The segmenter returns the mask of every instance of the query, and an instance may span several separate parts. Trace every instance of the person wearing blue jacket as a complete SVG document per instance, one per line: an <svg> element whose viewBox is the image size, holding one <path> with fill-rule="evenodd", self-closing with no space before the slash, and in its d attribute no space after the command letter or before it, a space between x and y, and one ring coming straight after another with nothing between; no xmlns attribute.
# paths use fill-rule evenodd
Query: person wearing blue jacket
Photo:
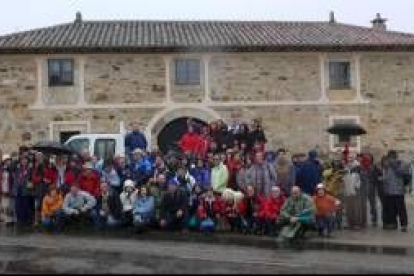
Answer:
<svg viewBox="0 0 414 276"><path fill-rule="evenodd" d="M211 185L211 169L205 164L204 163L202 159L198 159L195 168L194 168L190 170L190 174L194 177L196 183L198 183L204 191L207 191L208 189Z"/></svg>
<svg viewBox="0 0 414 276"><path fill-rule="evenodd" d="M313 150L309 152L307 160L303 160L299 162L297 168L298 168L297 172L296 183L301 189L305 193L309 195L313 195L316 189L316 185L322 182L322 165L318 159L318 154L316 150Z"/></svg>
<svg viewBox="0 0 414 276"><path fill-rule="evenodd" d="M139 126L138 123L134 123L133 126L133 130L125 136L125 148L127 156L129 156L132 160L132 153L133 153L135 149L140 149L144 151L148 150L147 149L147 141L145 135L139 130Z"/></svg>
<svg viewBox="0 0 414 276"><path fill-rule="evenodd" d="M145 158L144 153L143 151L139 149L135 149L133 153L133 160L130 167L132 180L134 180L137 186L141 186L146 184L153 174L153 167L149 160Z"/></svg>
<svg viewBox="0 0 414 276"><path fill-rule="evenodd" d="M134 225L137 231L141 231L150 226L154 222L155 218L155 201L153 196L148 195L147 187L143 186L140 190L139 194L135 201L134 205L133 214L133 219Z"/></svg>

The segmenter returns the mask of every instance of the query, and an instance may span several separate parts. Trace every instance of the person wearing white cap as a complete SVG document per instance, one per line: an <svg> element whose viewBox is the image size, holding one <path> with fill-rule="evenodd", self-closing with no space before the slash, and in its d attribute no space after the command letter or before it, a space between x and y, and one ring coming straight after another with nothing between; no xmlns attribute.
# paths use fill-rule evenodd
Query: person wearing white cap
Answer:
<svg viewBox="0 0 414 276"><path fill-rule="evenodd" d="M136 184L138 186L145 185L148 181L153 175L153 168L151 162L146 158L145 157L145 152L138 148L133 151L133 159L131 163L130 172L132 179Z"/></svg>
<svg viewBox="0 0 414 276"><path fill-rule="evenodd" d="M317 210L316 217L316 222L320 236L325 236L330 237L334 229L335 221L335 213L340 205L342 203L338 199L326 193L324 184L321 183L316 186L316 193L314 197L313 195L313 200L315 204Z"/></svg>
<svg viewBox="0 0 414 276"><path fill-rule="evenodd" d="M133 210L134 206L137 196L137 190L136 190L134 181L127 179L124 183L124 189L122 193L120 194L120 198L122 205L122 225L126 227L128 226L132 226L133 222Z"/></svg>

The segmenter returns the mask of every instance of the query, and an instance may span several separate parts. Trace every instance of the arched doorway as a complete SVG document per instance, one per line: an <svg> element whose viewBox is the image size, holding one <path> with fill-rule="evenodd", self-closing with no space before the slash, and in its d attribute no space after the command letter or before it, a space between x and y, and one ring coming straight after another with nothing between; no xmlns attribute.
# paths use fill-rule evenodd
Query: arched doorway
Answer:
<svg viewBox="0 0 414 276"><path fill-rule="evenodd" d="M178 142L187 130L187 124L189 117L182 117L173 120L163 127L158 135L157 139L157 143L159 148L163 153L167 153L170 150L178 150ZM200 126L206 126L208 123L196 118L191 118L194 123Z"/></svg>
<svg viewBox="0 0 414 276"><path fill-rule="evenodd" d="M163 110L162 110L153 117L148 124L146 128L145 133L147 140L148 140L149 148L153 148L153 146L157 146L161 143L158 143L158 138L161 132L169 123L174 121L174 120L183 118L184 123L188 118L192 118L195 121L199 121L207 123L211 122L211 121L220 119L221 117L217 112L209 108L202 105L186 104L175 104ZM186 124L176 123L178 125L182 125L186 126ZM169 137L164 135L162 136Z"/></svg>

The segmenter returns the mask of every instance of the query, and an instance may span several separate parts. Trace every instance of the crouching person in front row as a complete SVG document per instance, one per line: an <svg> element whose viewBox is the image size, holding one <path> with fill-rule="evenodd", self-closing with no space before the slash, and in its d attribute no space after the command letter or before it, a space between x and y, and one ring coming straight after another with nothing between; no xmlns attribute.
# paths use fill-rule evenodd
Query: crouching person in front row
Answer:
<svg viewBox="0 0 414 276"><path fill-rule="evenodd" d="M63 222L66 226L66 224L77 223L90 222L94 221L94 209L96 205L96 199L92 195L85 191L80 190L79 185L74 185L70 187L70 191L65 197L63 204Z"/></svg>
<svg viewBox="0 0 414 276"><path fill-rule="evenodd" d="M172 180L168 185L168 191L164 195L161 202L160 211L160 226L162 229L175 230L185 230L187 222L188 210L188 198L186 192L182 189L178 188L176 182Z"/></svg>
<svg viewBox="0 0 414 276"><path fill-rule="evenodd" d="M285 203L282 208L280 216L280 224L283 225L279 238L285 241L290 241L297 238L302 238L307 230L313 226L314 226L315 208L312 198L301 191L300 187L296 186L292 186L291 195Z"/></svg>
<svg viewBox="0 0 414 276"><path fill-rule="evenodd" d="M51 186L48 193L43 199L41 211L41 218L42 226L48 230L52 230L60 227L64 215L62 210L63 204L63 198L61 194L55 186Z"/></svg>
<svg viewBox="0 0 414 276"><path fill-rule="evenodd" d="M150 227L153 223L155 218L155 201L153 196L149 195L146 186L142 186L140 189L134 205L133 214L133 220L134 226L137 232L141 232L146 229Z"/></svg>
<svg viewBox="0 0 414 276"><path fill-rule="evenodd" d="M122 204L120 198L115 190L110 189L109 185L105 182L101 184L101 188L100 186L101 193L98 197L94 215L95 217L95 224L96 228L101 229L105 228L107 226L111 227L115 227L120 225L122 220Z"/></svg>
<svg viewBox="0 0 414 276"><path fill-rule="evenodd" d="M325 236L330 237L335 227L336 212L341 203L338 199L326 193L324 184L318 184L317 187L316 194L313 198L317 211L316 218L316 222L320 236Z"/></svg>

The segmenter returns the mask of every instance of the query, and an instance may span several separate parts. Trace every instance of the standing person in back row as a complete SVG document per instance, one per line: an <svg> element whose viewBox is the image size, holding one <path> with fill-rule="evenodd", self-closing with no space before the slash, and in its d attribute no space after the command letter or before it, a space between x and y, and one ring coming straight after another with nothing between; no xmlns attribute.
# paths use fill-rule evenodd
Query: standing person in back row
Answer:
<svg viewBox="0 0 414 276"><path fill-rule="evenodd" d="M125 140L125 147L126 155L130 157L131 160L132 158L132 154L135 149L140 149L144 151L146 151L147 147L147 142L146 138L139 128L139 124L136 121L133 125L133 128L131 132L126 135Z"/></svg>
<svg viewBox="0 0 414 276"><path fill-rule="evenodd" d="M277 174L275 170L274 166L264 160L264 154L261 152L256 152L255 157L254 163L247 172L246 177L248 184L252 184L259 195L267 197L270 196L271 188L277 184Z"/></svg>
<svg viewBox="0 0 414 276"><path fill-rule="evenodd" d="M405 201L405 188L404 177L409 174L402 161L398 159L397 151L391 149L383 162L383 191L384 195L383 200L384 215L383 219L384 229L390 229L394 230L398 229L397 216L401 227L401 231L406 232L408 223L407 213Z"/></svg>

